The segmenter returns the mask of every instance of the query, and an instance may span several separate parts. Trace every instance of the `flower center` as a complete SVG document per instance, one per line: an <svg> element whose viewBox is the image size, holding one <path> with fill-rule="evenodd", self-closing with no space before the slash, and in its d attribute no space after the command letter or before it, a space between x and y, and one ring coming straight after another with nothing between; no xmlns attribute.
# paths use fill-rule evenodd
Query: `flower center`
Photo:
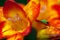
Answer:
<svg viewBox="0 0 60 40"><path fill-rule="evenodd" d="M15 15L14 17L9 17L8 19L10 22L12 29L16 31L21 31L19 32L23 31L25 31L23 30L27 28L29 23L28 22L27 18L20 18L19 15Z"/></svg>

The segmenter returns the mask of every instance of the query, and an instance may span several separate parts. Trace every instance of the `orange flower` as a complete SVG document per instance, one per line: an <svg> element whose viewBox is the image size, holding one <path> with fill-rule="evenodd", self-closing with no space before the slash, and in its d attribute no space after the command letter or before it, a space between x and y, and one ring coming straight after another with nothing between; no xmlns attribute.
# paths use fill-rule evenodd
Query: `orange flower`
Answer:
<svg viewBox="0 0 60 40"><path fill-rule="evenodd" d="M26 11L27 17L29 17L31 21L35 20L38 16L40 11L40 5L39 0L30 0L28 4L24 7L25 11Z"/></svg>
<svg viewBox="0 0 60 40"><path fill-rule="evenodd" d="M60 27L60 5L58 4L54 4L53 6L52 4L52 8L51 6L52 10L55 10L56 11L58 16L54 18L49 19L49 21L50 25L51 25L57 28Z"/></svg>
<svg viewBox="0 0 60 40"><path fill-rule="evenodd" d="M52 7L53 10L57 11L58 17L60 17L60 4L54 4Z"/></svg>
<svg viewBox="0 0 60 40"><path fill-rule="evenodd" d="M30 22L30 19L26 16L26 12L23 10L23 8L15 3L15 2L12 2L12 1L6 1L4 7L3 7L3 14L4 14L4 16L6 18L6 24L5 27L2 29L3 35L6 36L8 38L7 40L14 40L15 35L18 35L17 37L20 35L20 37L21 39L16 39L16 40L22 40L22 37L23 37L26 35L30 32L30 29L31 27L30 26L31 26L31 22ZM10 36L10 39L9 39L9 36ZM13 35L13 36L12 35ZM11 37L12 36L12 37ZM11 39L12 38L12 39Z"/></svg>

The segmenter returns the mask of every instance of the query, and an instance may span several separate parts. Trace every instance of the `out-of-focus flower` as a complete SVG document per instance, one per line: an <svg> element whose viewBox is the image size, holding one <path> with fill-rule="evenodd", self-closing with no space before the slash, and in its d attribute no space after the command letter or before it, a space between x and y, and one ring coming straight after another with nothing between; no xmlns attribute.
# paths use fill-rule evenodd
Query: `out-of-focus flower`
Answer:
<svg viewBox="0 0 60 40"><path fill-rule="evenodd" d="M60 5L59 4L55 4L51 6L52 10L56 11L57 16L52 18L51 16L48 20L50 24L51 25L55 27L60 27L60 21L59 23L60 19Z"/></svg>
<svg viewBox="0 0 60 40"><path fill-rule="evenodd" d="M39 40L49 40L49 36L48 31L47 29L43 29L39 31L37 36Z"/></svg>
<svg viewBox="0 0 60 40"><path fill-rule="evenodd" d="M5 18L6 18L6 20L7 21L5 27L2 29L3 35L9 38L7 40L10 40L11 39L11 40L14 40L15 37L15 35L18 35L18 36L17 36L18 38L20 37L21 39L16 39L16 40L22 40L22 37L23 37L26 35L30 32L30 29L31 27L30 27L31 25L30 19L26 16L26 13L21 6L17 5L15 2L12 2L12 1L6 1L3 8L3 13ZM10 39L9 36L11 36ZM12 36L12 35L14 35ZM20 36L19 35L20 35ZM18 37L19 36L19 37ZM12 39L11 38L12 38Z"/></svg>
<svg viewBox="0 0 60 40"><path fill-rule="evenodd" d="M55 35L53 34L57 35L58 34L59 36L60 32L59 29L60 31L60 11L59 13L60 9L60 7L59 9L60 5L59 4L55 4L51 6L52 10L56 11L56 15L58 15L56 17L52 17L52 16L48 19L49 25L53 27L52 31L51 29L51 34L52 34Z"/></svg>
<svg viewBox="0 0 60 40"><path fill-rule="evenodd" d="M2 30L5 25L5 21L1 21L0 24L0 39L3 38Z"/></svg>
<svg viewBox="0 0 60 40"><path fill-rule="evenodd" d="M60 19L60 5L58 4L54 4L52 7L53 10L57 11L58 16Z"/></svg>
<svg viewBox="0 0 60 40"><path fill-rule="evenodd" d="M37 20L48 20L49 17L53 17L51 18L57 17L57 12L54 10L52 10L51 6L55 4L56 4L57 0L43 0L45 1L41 0L40 3L41 7L40 5L40 13L38 17L37 16ZM44 15L44 16L43 17L43 15Z"/></svg>
<svg viewBox="0 0 60 40"><path fill-rule="evenodd" d="M50 25L56 28L56 29L60 29L60 19L58 18L54 18L52 19L51 19L48 21Z"/></svg>
<svg viewBox="0 0 60 40"><path fill-rule="evenodd" d="M40 5L39 0L30 0L29 2L24 8L27 14L27 17L29 17L31 21L35 20L37 18L40 11Z"/></svg>

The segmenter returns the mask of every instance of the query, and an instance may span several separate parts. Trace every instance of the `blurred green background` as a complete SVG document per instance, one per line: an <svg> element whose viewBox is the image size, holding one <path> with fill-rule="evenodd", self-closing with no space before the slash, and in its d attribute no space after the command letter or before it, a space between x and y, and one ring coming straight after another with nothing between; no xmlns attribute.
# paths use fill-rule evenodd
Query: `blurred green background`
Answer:
<svg viewBox="0 0 60 40"><path fill-rule="evenodd" d="M5 1L7 0L0 0L0 6L3 6Z"/></svg>
<svg viewBox="0 0 60 40"><path fill-rule="evenodd" d="M21 3L25 5L29 2L26 0L15 0L16 3ZM3 6L6 0L0 0L0 6Z"/></svg>

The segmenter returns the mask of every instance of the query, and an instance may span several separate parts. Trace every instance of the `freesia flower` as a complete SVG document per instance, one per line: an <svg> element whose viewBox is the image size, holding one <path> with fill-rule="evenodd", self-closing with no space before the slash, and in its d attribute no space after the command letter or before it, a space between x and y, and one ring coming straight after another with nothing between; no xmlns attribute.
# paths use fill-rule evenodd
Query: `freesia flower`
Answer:
<svg viewBox="0 0 60 40"><path fill-rule="evenodd" d="M21 38L23 37L29 33L30 31L31 26L30 28L31 25L30 20L26 15L26 13L21 6L20 6L14 2L10 1L6 1L3 8L3 12L5 19L6 17L6 21L7 21L5 26L2 30L4 36L8 38L7 40L14 40L14 39L17 34L18 39L15 40L24 40ZM13 35L13 36L12 37L12 35ZM19 37L19 35L20 35L20 36ZM19 39L19 38L20 38L21 39Z"/></svg>
<svg viewBox="0 0 60 40"><path fill-rule="evenodd" d="M53 10L57 11L58 17L60 17L60 5L58 4L54 4L52 7Z"/></svg>
<svg viewBox="0 0 60 40"><path fill-rule="evenodd" d="M56 14L57 16L56 17L51 17L48 20L50 26L52 26L52 28L49 29L52 29L50 33L54 35L59 35L60 34L60 5L59 4L55 4L51 6L52 10L56 11ZM53 28L53 29L52 28Z"/></svg>
<svg viewBox="0 0 60 40"><path fill-rule="evenodd" d="M25 12L26 10L27 17L29 17L31 21L35 20L38 16L40 11L40 4L39 0L30 0L28 4L24 7Z"/></svg>
<svg viewBox="0 0 60 40"><path fill-rule="evenodd" d="M14 39L19 40L23 40L23 37L27 35L28 35L29 31L30 33L31 26L30 28L31 24L30 20L35 20L37 17L39 13L40 8L40 4L38 3L34 3L37 1L33 2L35 1L30 2L33 4L29 6L30 1L27 5L32 8L31 9L33 15L32 16L34 17L29 17L30 15L30 13L28 17L26 13L27 13L27 11L25 12L21 6L22 5L19 5L13 1L9 1L9 0L5 2L3 9L3 13L6 20L4 21L6 21L5 25L2 29L2 32L3 36L7 38L7 40L16 40ZM30 9L29 8L29 10L30 10ZM38 10L38 11L37 12L37 10ZM33 19L30 19L31 18Z"/></svg>

